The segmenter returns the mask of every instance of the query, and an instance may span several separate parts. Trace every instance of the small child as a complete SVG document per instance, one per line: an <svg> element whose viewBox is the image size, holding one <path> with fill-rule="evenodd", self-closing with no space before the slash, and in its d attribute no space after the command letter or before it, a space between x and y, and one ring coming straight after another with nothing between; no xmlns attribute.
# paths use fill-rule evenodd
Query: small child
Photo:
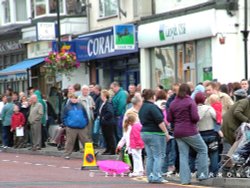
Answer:
<svg viewBox="0 0 250 188"><path fill-rule="evenodd" d="M216 113L216 123L214 129L222 139L223 135L224 136L221 130L222 118L222 103L221 103L218 95L214 94L213 94L209 97L209 101L211 106L211 108L212 106Z"/></svg>
<svg viewBox="0 0 250 188"><path fill-rule="evenodd" d="M15 133L16 131L16 129L23 127L25 124L25 118L23 114L24 113L18 112L20 111L19 106L15 105L14 106L13 110L14 112L11 118L11 132ZM14 148L19 148L21 147L22 139L23 141L23 136L16 136L16 134L14 134Z"/></svg>
<svg viewBox="0 0 250 188"><path fill-rule="evenodd" d="M142 126L137 120L136 116L132 114L128 114L124 122L124 133L122 138L119 142L117 147L117 151L120 151L122 147L126 144L126 151L130 154L132 155L133 165L133 171L134 172L130 173L130 177L141 176L143 176L143 171L142 150L144 148L144 144L141 138L140 133Z"/></svg>

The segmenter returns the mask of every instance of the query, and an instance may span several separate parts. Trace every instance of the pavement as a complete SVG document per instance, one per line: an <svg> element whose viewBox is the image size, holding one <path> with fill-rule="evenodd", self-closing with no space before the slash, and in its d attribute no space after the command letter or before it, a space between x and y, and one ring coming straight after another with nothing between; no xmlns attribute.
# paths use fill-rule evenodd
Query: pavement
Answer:
<svg viewBox="0 0 250 188"><path fill-rule="evenodd" d="M204 180L199 182L194 179L192 180L192 184L203 186L208 187L206 186L213 187L219 187L236 188L234 187L241 188L250 188L250 178L210 178L212 179ZM57 157L63 157L64 153L64 151L58 151L56 147L48 146L46 148L42 148L42 150L34 151L29 150L26 148L19 149L9 148L6 149L0 148L0 152L7 153L19 154L34 155L46 156ZM118 159L118 155L101 155L101 153L105 150L103 149L95 149L96 156L97 160L104 160L111 159L116 160ZM72 160L75 159L83 159L83 153L81 152L73 152L71 156L70 156ZM166 178L172 182L180 183L179 177L177 176L171 176Z"/></svg>

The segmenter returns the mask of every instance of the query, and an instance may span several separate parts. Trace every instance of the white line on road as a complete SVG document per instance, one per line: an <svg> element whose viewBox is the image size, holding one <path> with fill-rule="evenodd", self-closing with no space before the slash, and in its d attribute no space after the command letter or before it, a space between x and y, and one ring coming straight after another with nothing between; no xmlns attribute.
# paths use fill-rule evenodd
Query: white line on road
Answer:
<svg viewBox="0 0 250 188"><path fill-rule="evenodd" d="M11 160L1 160L4 162L9 162Z"/></svg>
<svg viewBox="0 0 250 188"><path fill-rule="evenodd" d="M37 164L39 163L35 164L37 166L42 166L44 164Z"/></svg>
<svg viewBox="0 0 250 188"><path fill-rule="evenodd" d="M64 169L69 169L70 167L62 166L64 167L60 167Z"/></svg>
<svg viewBox="0 0 250 188"><path fill-rule="evenodd" d="M24 164L29 165L33 164L29 162L24 162Z"/></svg>
<svg viewBox="0 0 250 188"><path fill-rule="evenodd" d="M49 167L57 167L54 165L46 165Z"/></svg>

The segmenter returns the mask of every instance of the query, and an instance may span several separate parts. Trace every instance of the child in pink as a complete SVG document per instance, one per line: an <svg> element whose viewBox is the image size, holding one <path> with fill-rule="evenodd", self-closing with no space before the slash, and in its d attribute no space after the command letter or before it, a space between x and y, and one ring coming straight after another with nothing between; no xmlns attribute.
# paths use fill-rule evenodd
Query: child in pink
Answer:
<svg viewBox="0 0 250 188"><path fill-rule="evenodd" d="M143 174L144 169L143 168L142 154L142 150L144 147L144 143L140 135L140 134L142 127L141 123L139 122L131 122L132 130L131 128L130 137L130 145L133 161L134 166L133 171L134 172L129 175L134 176L142 176Z"/></svg>

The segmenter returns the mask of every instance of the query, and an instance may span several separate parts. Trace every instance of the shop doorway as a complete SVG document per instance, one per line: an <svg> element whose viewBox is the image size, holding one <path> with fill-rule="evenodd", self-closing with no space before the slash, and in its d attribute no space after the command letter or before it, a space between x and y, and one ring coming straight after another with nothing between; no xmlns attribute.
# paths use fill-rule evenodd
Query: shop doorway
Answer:
<svg viewBox="0 0 250 188"><path fill-rule="evenodd" d="M127 85L126 87L127 89L130 84L138 85L140 82L140 71L138 70L129 70L131 71L127 71Z"/></svg>

